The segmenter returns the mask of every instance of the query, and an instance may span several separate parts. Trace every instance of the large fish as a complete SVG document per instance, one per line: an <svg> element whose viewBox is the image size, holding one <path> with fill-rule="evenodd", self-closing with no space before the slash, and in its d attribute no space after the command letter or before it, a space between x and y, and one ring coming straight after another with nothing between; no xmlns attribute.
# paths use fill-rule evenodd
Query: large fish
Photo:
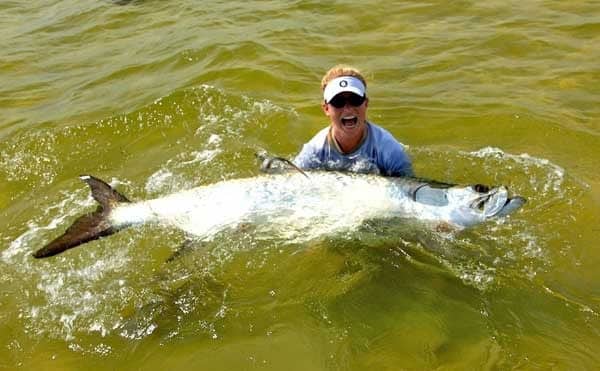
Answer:
<svg viewBox="0 0 600 371"><path fill-rule="evenodd" d="M37 258L48 257L93 240L110 235L126 227L146 223L157 223L176 227L194 236L206 239L226 229L249 223L269 233L290 239L307 238L354 228L369 219L380 218L406 217L445 225L460 229L511 213L525 204L525 199L519 196L510 197L506 188L502 186L490 188L482 185L460 186L409 178L320 171L309 172L294 171L278 174L269 174L243 179L228 180L183 191L152 200L132 202L101 180L89 175L80 176L90 187L92 196L100 204L94 212L79 217L62 235L33 254Z"/></svg>

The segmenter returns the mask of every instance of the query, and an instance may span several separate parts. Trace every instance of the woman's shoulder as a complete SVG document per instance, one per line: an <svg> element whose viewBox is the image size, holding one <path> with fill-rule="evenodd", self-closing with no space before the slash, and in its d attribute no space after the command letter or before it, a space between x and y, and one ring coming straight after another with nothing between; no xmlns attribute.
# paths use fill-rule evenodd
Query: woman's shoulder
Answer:
<svg viewBox="0 0 600 371"><path fill-rule="evenodd" d="M326 127L321 130L310 139L310 140L304 145L309 147L310 148L317 149L322 148L326 145L327 141L327 137L329 132L329 127Z"/></svg>
<svg viewBox="0 0 600 371"><path fill-rule="evenodd" d="M402 150L404 149L404 145L400 142L387 130L382 127L375 124L371 122L368 122L370 133L369 133L374 143L378 147L384 146L388 148L379 148L385 151L391 149L388 147L395 147Z"/></svg>

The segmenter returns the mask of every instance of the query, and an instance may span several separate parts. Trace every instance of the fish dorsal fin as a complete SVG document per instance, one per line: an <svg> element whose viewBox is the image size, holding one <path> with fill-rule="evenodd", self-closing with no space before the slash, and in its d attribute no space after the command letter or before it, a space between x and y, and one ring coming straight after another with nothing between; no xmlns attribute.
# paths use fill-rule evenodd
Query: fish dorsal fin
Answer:
<svg viewBox="0 0 600 371"><path fill-rule="evenodd" d="M109 185L100 179L90 175L81 175L80 179L85 182L90 186L92 195L95 200L106 210L110 210L114 206L119 203L130 202L127 198L114 189Z"/></svg>

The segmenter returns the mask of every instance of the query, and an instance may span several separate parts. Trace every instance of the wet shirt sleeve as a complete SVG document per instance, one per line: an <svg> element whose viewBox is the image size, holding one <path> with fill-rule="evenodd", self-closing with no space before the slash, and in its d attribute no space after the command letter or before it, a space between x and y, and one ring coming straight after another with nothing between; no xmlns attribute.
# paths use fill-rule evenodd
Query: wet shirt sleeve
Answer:
<svg viewBox="0 0 600 371"><path fill-rule="evenodd" d="M326 143L327 128L317 133L310 141L304 144L299 154L294 158L293 163L300 168L306 170L317 169L323 167L325 143Z"/></svg>
<svg viewBox="0 0 600 371"><path fill-rule="evenodd" d="M411 159L406 153L401 145L398 145L383 154L383 173L388 176L414 176Z"/></svg>
<svg viewBox="0 0 600 371"><path fill-rule="evenodd" d="M302 146L302 150L296 156L292 162L301 169L306 170L317 169L322 167L323 163L323 152L327 135L327 130L322 130L307 143Z"/></svg>
<svg viewBox="0 0 600 371"><path fill-rule="evenodd" d="M371 124L372 132L372 142L370 144L376 153L377 165L382 175L391 176L414 176L411 159L406 152L404 146L399 142L388 132L377 125Z"/></svg>
<svg viewBox="0 0 600 371"><path fill-rule="evenodd" d="M310 142L303 145L302 149L298 155L294 158L293 163L300 168L306 170L319 168L321 163L318 158L318 153L312 145L311 147Z"/></svg>

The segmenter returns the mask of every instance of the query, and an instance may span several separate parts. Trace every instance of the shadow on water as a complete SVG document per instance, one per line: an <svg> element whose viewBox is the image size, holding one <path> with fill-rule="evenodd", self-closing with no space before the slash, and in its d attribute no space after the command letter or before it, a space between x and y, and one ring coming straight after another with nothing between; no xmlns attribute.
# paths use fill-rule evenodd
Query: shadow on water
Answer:
<svg viewBox="0 0 600 371"><path fill-rule="evenodd" d="M108 0L112 3L116 5L128 5L139 4L143 2L143 0Z"/></svg>

